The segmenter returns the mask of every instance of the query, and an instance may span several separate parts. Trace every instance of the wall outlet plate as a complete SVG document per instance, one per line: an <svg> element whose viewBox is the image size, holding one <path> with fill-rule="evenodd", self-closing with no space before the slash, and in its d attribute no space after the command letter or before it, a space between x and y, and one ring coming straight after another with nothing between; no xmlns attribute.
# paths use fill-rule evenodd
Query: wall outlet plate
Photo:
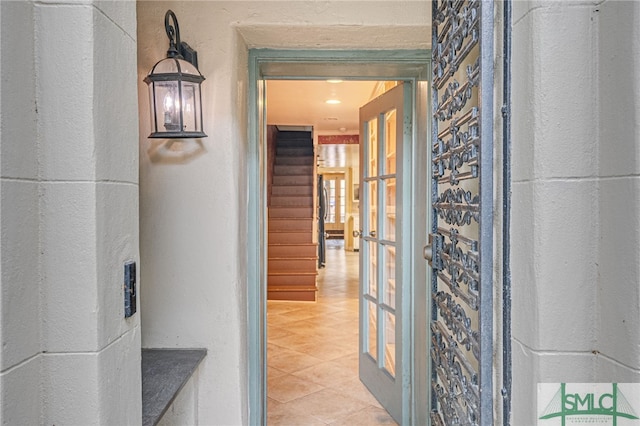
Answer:
<svg viewBox="0 0 640 426"><path fill-rule="evenodd" d="M124 269L124 313L125 319L135 314L137 310L136 285L136 265L135 261L125 262Z"/></svg>

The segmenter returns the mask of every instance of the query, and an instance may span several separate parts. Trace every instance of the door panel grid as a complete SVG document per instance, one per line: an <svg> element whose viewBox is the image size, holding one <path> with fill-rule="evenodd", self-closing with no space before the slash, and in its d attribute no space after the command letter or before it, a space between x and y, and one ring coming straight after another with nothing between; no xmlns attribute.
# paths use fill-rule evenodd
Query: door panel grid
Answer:
<svg viewBox="0 0 640 426"><path fill-rule="evenodd" d="M402 158L403 145L410 143L411 123L406 105L411 85L407 82L388 91L360 109L361 132L361 203L362 246L361 255L362 287L361 302L363 318L362 323L360 370L360 378L381 403L399 423L408 418L409 376L409 363L402 348L406 341L402 338L408 333L405 327L408 298L403 293L403 282L408 272L402 267L403 231L403 222L395 217L402 214L403 198L401 190L409 169L402 170L399 165Z"/></svg>
<svg viewBox="0 0 640 426"><path fill-rule="evenodd" d="M375 358L378 362L378 367L395 378L395 297L392 301L390 295L395 295L395 200L396 196L395 185L395 174L386 174L390 171L395 171L396 165L395 145L396 141L396 110L392 109L382 113L368 122L369 149L368 154L369 158L365 186L370 192L364 196L369 200L369 221L365 223L365 235L374 256L370 256L371 274L375 276L376 289L366 296L377 306L375 335L377 341ZM377 158L384 158L384 162L379 162Z"/></svg>

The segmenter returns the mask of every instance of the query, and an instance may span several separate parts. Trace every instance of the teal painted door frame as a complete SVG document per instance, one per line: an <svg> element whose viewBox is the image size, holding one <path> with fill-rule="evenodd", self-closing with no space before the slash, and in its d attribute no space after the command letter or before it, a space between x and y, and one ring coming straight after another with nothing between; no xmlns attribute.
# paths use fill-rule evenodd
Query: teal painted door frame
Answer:
<svg viewBox="0 0 640 426"><path fill-rule="evenodd" d="M425 411L428 407L428 362L428 345L425 332L428 304L425 297L427 288L426 263L419 262L427 233L428 191L426 185L430 164L427 159L428 111L426 82L430 77L430 64L431 52L427 50L293 50L249 49L248 129L249 139L247 166L248 171L247 302L248 376L248 421L250 425L266 425L266 285L267 279L266 226L266 147L264 141L266 126L265 79L310 80L337 78L360 80L399 80L412 82L414 89L413 104L414 130L412 156L412 178L414 190L411 197L415 212L412 216L411 246L416 254L411 272L412 302L408 308L418 316L411 315L410 328L412 332L411 342L404 342L412 355L412 398L407 409L411 423L426 424ZM426 407L416 407L419 401L424 401Z"/></svg>

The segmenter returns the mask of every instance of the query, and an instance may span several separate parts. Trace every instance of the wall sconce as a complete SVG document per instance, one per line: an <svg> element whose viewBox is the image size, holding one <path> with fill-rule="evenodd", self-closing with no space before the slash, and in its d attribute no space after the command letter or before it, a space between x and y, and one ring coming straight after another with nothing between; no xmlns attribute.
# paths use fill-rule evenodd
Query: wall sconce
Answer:
<svg viewBox="0 0 640 426"><path fill-rule="evenodd" d="M181 42L178 22L174 13L169 9L165 15L165 27L170 43L166 58L156 63L144 80L148 85L150 93L152 133L147 137L152 138L197 138L208 137L203 131L202 114L201 84L205 79L197 68L197 52L190 48L187 43ZM169 24L170 17L173 21L173 26Z"/></svg>

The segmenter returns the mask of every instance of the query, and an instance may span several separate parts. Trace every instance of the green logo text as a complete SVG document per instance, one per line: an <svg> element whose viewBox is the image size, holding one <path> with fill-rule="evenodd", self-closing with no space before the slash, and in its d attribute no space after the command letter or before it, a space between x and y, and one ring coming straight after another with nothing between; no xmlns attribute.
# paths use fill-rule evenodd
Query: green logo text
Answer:
<svg viewBox="0 0 640 426"><path fill-rule="evenodd" d="M612 384L611 391L601 392L567 392L566 383L561 383L560 387L539 418L540 420L544 420L559 417L564 425L567 417L574 416L608 416L612 418L614 426L617 426L617 418L623 418L635 420L640 419L626 398L618 388L616 383Z"/></svg>

